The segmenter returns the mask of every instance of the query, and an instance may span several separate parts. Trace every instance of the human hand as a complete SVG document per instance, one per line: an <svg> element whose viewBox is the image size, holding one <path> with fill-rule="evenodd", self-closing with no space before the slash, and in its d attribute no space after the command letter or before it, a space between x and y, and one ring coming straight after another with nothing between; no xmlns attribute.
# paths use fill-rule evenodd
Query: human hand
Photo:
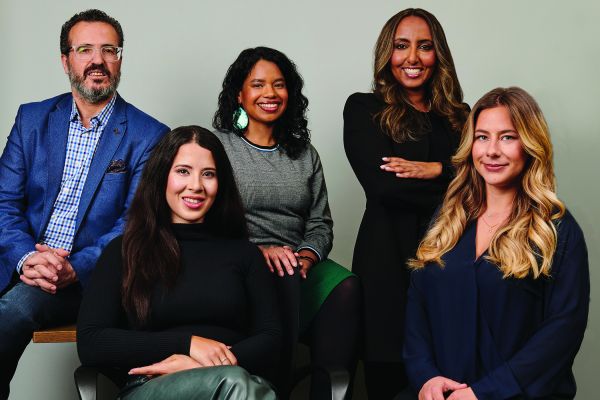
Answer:
<svg viewBox="0 0 600 400"><path fill-rule="evenodd" d="M49 293L55 294L57 289L66 286L75 274L65 257L69 256L68 252L62 249L52 249L45 245L36 244L36 252L30 255L24 262L22 266L22 270L21 281L31 286L36 286ZM65 263L69 264L66 267Z"/></svg>
<svg viewBox="0 0 600 400"><path fill-rule="evenodd" d="M131 369L128 373L130 375L163 375L185 370L202 367L199 363L189 356L179 354L175 354L159 362L150 365Z"/></svg>
<svg viewBox="0 0 600 400"><path fill-rule="evenodd" d="M452 393L448 398L448 400L477 400L477 398L474 393L470 387L467 387L467 388L455 390Z"/></svg>
<svg viewBox="0 0 600 400"><path fill-rule="evenodd" d="M297 259L299 260L300 268L299 272L302 278L305 279L307 278L307 274L310 269L314 265L318 262L318 259L314 252L306 249L303 249L298 252L294 253Z"/></svg>
<svg viewBox="0 0 600 400"><path fill-rule="evenodd" d="M457 382L442 376L437 376L430 379L424 384L419 392L418 397L419 400L444 400L444 393L446 392L458 390L467 388L466 384Z"/></svg>
<svg viewBox="0 0 600 400"><path fill-rule="evenodd" d="M69 256L69 252L64 249L58 248L52 248L46 245L36 244L35 247L38 252L51 252L58 256L63 258L64 260L61 268L57 268L57 274L58 278L56 284L59 289L63 288L77 281L77 276L75 271L67 258L65 258Z"/></svg>
<svg viewBox="0 0 600 400"><path fill-rule="evenodd" d="M236 358L227 345L217 341L197 336L192 336L190 347L190 357L200 364L203 367L225 365L237 365L237 360Z"/></svg>
<svg viewBox="0 0 600 400"><path fill-rule="evenodd" d="M403 178L430 179L434 179L441 175L442 171L442 164L439 162L426 162L412 161L397 157L383 157L382 159L385 163L380 166L381 169L385 171L395 173L396 177Z"/></svg>
<svg viewBox="0 0 600 400"><path fill-rule="evenodd" d="M57 268L57 274L58 278L56 282L56 285L58 289L64 288L77 281L77 275L75 271L67 257L69 256L69 252L64 249L58 248L52 248L46 245L36 244L35 247L38 252L51 252L58 256L63 257L64 261L61 268Z"/></svg>
<svg viewBox="0 0 600 400"><path fill-rule="evenodd" d="M277 271L277 273L280 277L284 276L286 271L290 275L294 275L294 268L298 266L298 263L296 257L297 254L288 246L259 246L268 267L271 272Z"/></svg>

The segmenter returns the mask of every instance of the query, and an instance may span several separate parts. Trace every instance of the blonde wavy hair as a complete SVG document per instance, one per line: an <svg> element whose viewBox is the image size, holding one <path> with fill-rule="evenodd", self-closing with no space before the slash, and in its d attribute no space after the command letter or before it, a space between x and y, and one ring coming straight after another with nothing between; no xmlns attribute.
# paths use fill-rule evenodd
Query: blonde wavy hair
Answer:
<svg viewBox="0 0 600 400"><path fill-rule="evenodd" d="M469 111L468 106L463 103L463 94L457 76L452 56L442 26L434 15L425 10L418 8L408 8L398 13L389 19L383 27L377 40L374 51L374 69L373 92L386 103L386 107L379 113L374 116L383 131L399 143L411 140L418 140L421 133L427 130L427 122L422 113L418 112L413 108L403 87L393 76L390 65L390 61L394 48L394 39L397 27L402 20L410 15L423 19L429 26L436 55L436 66L432 76L426 84L426 99L430 102L432 111L448 120L450 127L456 132L461 132Z"/></svg>
<svg viewBox="0 0 600 400"><path fill-rule="evenodd" d="M477 119L483 110L502 106L507 107L528 159L520 181L512 212L506 225L497 230L491 241L486 258L500 268L505 278L517 278L549 276L553 257L557 243L557 233L554 221L562 217L565 211L564 204L556 197L553 164L553 151L547 124L537 103L526 91L517 87L495 89L487 93L476 103L467 120L459 148L452 160L457 170L456 176L450 184L439 213L419 246L415 259L409 260L409 266L415 269L423 268L427 263L434 262L443 267L442 256L451 250L457 243L468 223L475 220L485 211L486 203L485 182L475 169L471 153Z"/></svg>

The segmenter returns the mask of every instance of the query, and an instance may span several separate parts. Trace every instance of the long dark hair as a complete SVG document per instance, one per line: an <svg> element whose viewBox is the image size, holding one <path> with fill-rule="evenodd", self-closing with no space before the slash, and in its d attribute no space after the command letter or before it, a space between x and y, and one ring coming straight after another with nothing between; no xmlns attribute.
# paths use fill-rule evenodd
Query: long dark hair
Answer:
<svg viewBox="0 0 600 400"><path fill-rule="evenodd" d="M418 140L420 133L427 130L427 122L422 114L413 108L404 89L393 75L390 65L390 61L394 48L394 37L397 27L403 19L409 16L415 16L424 20L429 27L436 55L436 66L432 76L426 84L426 99L430 102L432 111L449 121L450 128L459 135L469 114L469 107L463 103L463 95L449 47L442 26L434 15L425 10L418 8L408 8L397 13L386 22L377 40L374 52L374 69L373 92L386 103L386 107L375 116L383 131L399 143L411 140Z"/></svg>
<svg viewBox="0 0 600 400"><path fill-rule="evenodd" d="M238 95L242 89L243 83L254 66L260 60L265 60L276 64L284 76L289 96L286 110L283 114L275 123L273 137L290 158L297 158L310 142L310 135L307 125L306 112L308 105L308 99L302 94L303 80L295 65L286 55L279 51L268 47L257 47L243 50L229 68L223 81L221 92L218 99L218 107L213 119L213 127L222 131L233 132L242 137L244 130L237 129L233 123L233 115L238 106Z"/></svg>
<svg viewBox="0 0 600 400"><path fill-rule="evenodd" d="M235 238L247 238L247 230L243 206L235 181L232 168L223 146L217 137L207 129L197 126L184 126L175 129L165 135L157 145L146 164L134 198L129 209L128 222L124 233L122 250L123 262L122 303L129 316L141 326L148 321L151 294L157 282L169 288L174 284L179 272L180 264L180 250L172 229L171 210L168 205L165 194L168 176L174 159L180 147L188 143L195 143L211 152L216 166L218 181L218 190L214 203L206 215L204 223L212 233L220 237Z"/></svg>

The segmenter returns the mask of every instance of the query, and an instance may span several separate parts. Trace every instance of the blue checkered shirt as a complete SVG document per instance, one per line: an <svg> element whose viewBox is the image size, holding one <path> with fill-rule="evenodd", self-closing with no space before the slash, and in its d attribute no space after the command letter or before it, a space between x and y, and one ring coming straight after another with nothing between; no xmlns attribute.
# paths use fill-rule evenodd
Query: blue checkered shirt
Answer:
<svg viewBox="0 0 600 400"><path fill-rule="evenodd" d="M71 111L67 147L60 191L54 205L50 220L42 237L42 242L53 248L61 248L71 252L75 230L76 220L81 196L98 141L113 111L116 98L114 95L110 102L94 117L90 119L90 128L85 128L82 123L74 100ZM21 270L22 264L31 253L27 253L18 263L17 270Z"/></svg>

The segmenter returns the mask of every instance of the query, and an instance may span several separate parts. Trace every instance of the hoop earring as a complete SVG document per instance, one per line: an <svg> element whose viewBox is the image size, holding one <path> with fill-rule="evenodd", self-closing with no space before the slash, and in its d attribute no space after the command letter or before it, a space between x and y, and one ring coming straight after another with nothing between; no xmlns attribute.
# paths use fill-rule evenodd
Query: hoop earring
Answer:
<svg viewBox="0 0 600 400"><path fill-rule="evenodd" d="M248 116L244 109L240 106L235 111L233 115L233 125L235 129L244 131L248 125L249 121Z"/></svg>

